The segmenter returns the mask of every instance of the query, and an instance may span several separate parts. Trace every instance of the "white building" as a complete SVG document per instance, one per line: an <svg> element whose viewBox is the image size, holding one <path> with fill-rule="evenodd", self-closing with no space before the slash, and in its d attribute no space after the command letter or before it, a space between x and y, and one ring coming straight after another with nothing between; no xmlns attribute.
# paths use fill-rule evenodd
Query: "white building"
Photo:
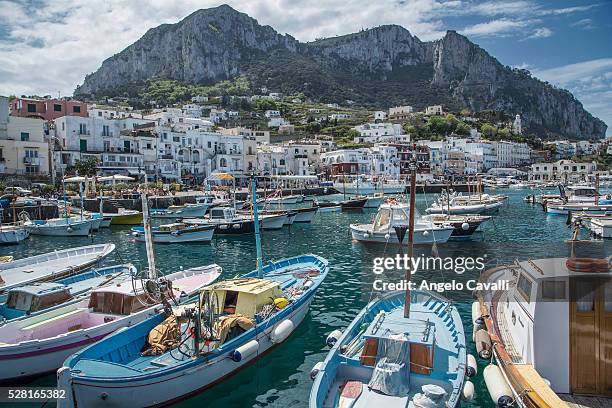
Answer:
<svg viewBox="0 0 612 408"><path fill-rule="evenodd" d="M370 123L366 124L360 125L353 128L360 134L354 138L354 143L372 143L385 142L408 143L410 140L410 136L403 133L402 125L389 123Z"/></svg>
<svg viewBox="0 0 612 408"><path fill-rule="evenodd" d="M601 145L600 143L593 143L589 141L580 141L575 143L575 148L576 154L581 155L592 155L597 153Z"/></svg>
<svg viewBox="0 0 612 408"><path fill-rule="evenodd" d="M387 118L387 113L384 111L375 111L374 114L374 119L375 121L380 120L380 121L388 119Z"/></svg>
<svg viewBox="0 0 612 408"><path fill-rule="evenodd" d="M597 166L595 162L588 163L580 163L569 160L560 160L553 163L535 163L531 165L531 170L529 173L529 179L538 181L557 180L572 182L577 182L587 179L589 175L597 171Z"/></svg>
<svg viewBox="0 0 612 408"><path fill-rule="evenodd" d="M273 145L266 144L268 145L259 145L257 148L257 165L258 171L264 175L287 175L288 172L286 160L287 154L287 149L285 146Z"/></svg>
<svg viewBox="0 0 612 408"><path fill-rule="evenodd" d="M506 141L494 141L492 143L496 158L497 163L495 167L515 167L528 164L530 163L531 154L531 150L526 143L517 143Z"/></svg>
<svg viewBox="0 0 612 408"><path fill-rule="evenodd" d="M237 127L235 128L220 129L220 132L224 134L241 135L248 137L252 137L256 139L257 144L270 144L270 130L254 130L242 127Z"/></svg>
<svg viewBox="0 0 612 408"><path fill-rule="evenodd" d="M426 115L443 115L443 113L444 113L441 105L435 105L431 106L427 106L425 112Z"/></svg>
<svg viewBox="0 0 612 408"><path fill-rule="evenodd" d="M429 148L430 156L430 170L432 174L437 175L442 175L444 172L444 160L445 142L439 141L422 140L416 143L420 145L426 146Z"/></svg>
<svg viewBox="0 0 612 408"><path fill-rule="evenodd" d="M266 118L270 119L273 118L280 118L281 116L280 111L276 110L266 110L264 114Z"/></svg>
<svg viewBox="0 0 612 408"><path fill-rule="evenodd" d="M560 159L569 158L573 157L576 153L576 144L571 142L567 140L557 140L555 141L547 142L543 143L548 146L554 146L555 151L554 156L555 158Z"/></svg>
<svg viewBox="0 0 612 408"><path fill-rule="evenodd" d="M271 117L267 124L268 127L279 127L287 125L291 125L290 124L288 121L281 117Z"/></svg>
<svg viewBox="0 0 612 408"><path fill-rule="evenodd" d="M49 145L44 136L44 119L9 116L8 97L0 97L0 173L13 174L20 174L34 176L49 174Z"/></svg>
<svg viewBox="0 0 612 408"><path fill-rule="evenodd" d="M522 127L521 118L519 114L517 114L513 123L512 128L513 133L518 134L522 134Z"/></svg>
<svg viewBox="0 0 612 408"><path fill-rule="evenodd" d="M388 176L395 178L399 177L400 173L400 169L398 153L396 147L378 144L369 149L368 157L371 163L371 174L375 175Z"/></svg>

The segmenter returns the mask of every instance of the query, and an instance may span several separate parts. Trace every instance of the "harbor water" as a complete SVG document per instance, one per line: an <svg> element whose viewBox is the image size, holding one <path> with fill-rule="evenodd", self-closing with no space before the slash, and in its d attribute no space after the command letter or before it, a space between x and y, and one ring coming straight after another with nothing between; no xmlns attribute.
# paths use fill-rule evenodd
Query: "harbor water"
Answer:
<svg viewBox="0 0 612 408"><path fill-rule="evenodd" d="M312 224L295 224L277 231L262 231L264 259L275 259L307 253L313 253L327 258L331 267L330 273L316 295L306 319L289 338L255 363L203 393L177 404L181 407L307 407L312 382L308 374L312 367L326 356L325 338L332 330L345 328L372 296L373 258L401 253L406 249L393 245L366 245L352 241L348 224L369 222L377 211L367 209L351 212L317 214ZM484 257L487 267L521 260L570 255L570 245L565 242L572 234L564 216L547 216L539 204L534 205L523 202L523 197L534 192L526 190L501 189L494 192L509 195L509 200L485 227L475 241L452 242L436 245L440 257ZM255 242L253 236L215 237L211 244L175 244L155 246L157 266L163 274L186 268L213 263L223 266L223 278L229 278L255 269ZM131 236L129 227L114 227L97 232L92 238L56 238L33 236L16 246L0 247L0 255L11 255L20 258L56 250L95 243L113 242L118 247L100 266L130 262L140 269L146 267L145 247ZM470 354L475 354L470 313L473 297L470 291L465 289L442 293L453 300L462 315ZM462 407L493 407L482 377L482 370L487 362L479 358L479 372L475 379L476 397L471 403L461 402ZM612 254L612 242L608 240L575 245L577 256L604 256ZM466 281L478 278L478 272L447 272L431 273L431 277L417 274L415 280L426 279L437 282ZM41 386L55 386L55 377L51 375L20 385ZM419 194L416 205L422 213L435 196ZM432 245L416 246L415 254L432 255Z"/></svg>

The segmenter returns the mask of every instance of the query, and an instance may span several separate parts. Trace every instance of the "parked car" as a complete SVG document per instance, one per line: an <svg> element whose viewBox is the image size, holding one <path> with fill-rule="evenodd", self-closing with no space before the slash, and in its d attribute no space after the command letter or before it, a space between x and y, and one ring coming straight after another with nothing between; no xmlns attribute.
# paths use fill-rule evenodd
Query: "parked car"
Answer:
<svg viewBox="0 0 612 408"><path fill-rule="evenodd" d="M32 191L25 189L21 187L13 186L15 187L6 187L4 190L4 194L12 194L20 196L28 196L32 194Z"/></svg>

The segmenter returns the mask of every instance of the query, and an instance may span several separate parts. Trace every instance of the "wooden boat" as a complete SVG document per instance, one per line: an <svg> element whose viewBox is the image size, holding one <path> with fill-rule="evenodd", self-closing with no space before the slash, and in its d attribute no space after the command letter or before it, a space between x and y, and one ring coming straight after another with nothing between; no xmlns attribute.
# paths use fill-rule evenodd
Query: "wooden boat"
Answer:
<svg viewBox="0 0 612 408"><path fill-rule="evenodd" d="M351 406L356 408L383 407L407 407L420 406L450 408L457 406L463 389L467 362L465 337L461 318L456 307L438 295L423 291L410 291L410 318L403 317L405 293L401 291L392 291L369 303L343 332L336 333L333 346L323 362L317 364L311 374L314 378L309 401L310 408L330 408ZM347 401L347 386L353 390ZM416 405L425 401L428 405Z"/></svg>
<svg viewBox="0 0 612 408"><path fill-rule="evenodd" d="M581 406L609 406L612 402L612 362L607 351L612 348L612 311L609 305L612 282L611 259L571 258L548 258L519 262L490 269L481 274L480 283L489 285L490 289L477 292L478 302L473 305L472 314L476 329L484 333L485 345L497 364L487 366L483 375L494 402L510 404L521 407L567 408L573 405L574 398L581 401Z"/></svg>
<svg viewBox="0 0 612 408"><path fill-rule="evenodd" d="M153 299L146 286L140 287L130 280L116 285L112 285L94 289L89 296L78 302L45 312L27 319L13 321L4 325L0 331L0 381L14 380L38 375L56 370L68 356L122 328L132 326L158 313L163 307ZM214 265L195 268L166 275L164 281L167 287L168 299L174 302L197 293L199 289L213 282L221 274L221 267Z"/></svg>
<svg viewBox="0 0 612 408"><path fill-rule="evenodd" d="M0 244L4 245L7 244L17 244L25 239L29 237L29 230L25 229L23 225L10 225L4 224L0 226Z"/></svg>
<svg viewBox="0 0 612 408"><path fill-rule="evenodd" d="M71 236L88 236L92 231L93 220L85 218L75 217L64 217L60 218L57 218L45 220L37 220L25 221L24 226L31 235L55 236L62 236L66 237Z"/></svg>
<svg viewBox="0 0 612 408"><path fill-rule="evenodd" d="M215 225L189 225L182 223L173 223L169 224L164 224L157 227L152 227L153 243L176 243L199 242L211 242L215 229ZM131 230L133 235L137 241L144 242L144 227L133 227Z"/></svg>
<svg viewBox="0 0 612 408"><path fill-rule="evenodd" d="M124 208L119 208L117 213L103 213L104 218L109 217L111 218L111 225L138 225L142 224L143 220L143 216L142 212L134 210L128 210Z"/></svg>
<svg viewBox="0 0 612 408"><path fill-rule="evenodd" d="M69 358L58 372L58 387L66 391L66 399L58 402L59 408L82 406L93 407L106 405L106 399L120 406L131 405L137 392L139 406L152 406L167 405L204 390L255 361L276 345L286 340L306 316L312 299L329 270L327 261L315 255L305 255L267 263L264 267L262 261L258 214L254 203L255 232L257 256L257 269L238 278L215 283L203 289L197 301L165 315L160 313L133 327L117 333ZM160 327L169 327L181 334L181 340L163 349L155 347L151 353L139 353L143 346L152 346L152 337ZM251 183L254 198L255 182L252 176ZM191 333L187 327L195 327Z"/></svg>
<svg viewBox="0 0 612 408"><path fill-rule="evenodd" d="M88 294L93 288L118 283L131 278L136 274L136 268L131 264L126 264L96 269L51 282L38 282L16 287L8 291L6 302L0 304L0 326L14 319L26 319L41 313L68 303L77 301L81 297Z"/></svg>
<svg viewBox="0 0 612 408"><path fill-rule="evenodd" d="M381 205L373 222L369 224L350 224L351 235L354 240L362 242L375 243L406 244L409 215L409 205L404 203L400 203L393 201ZM431 221L423 219L415 208L415 219L414 244L441 243L447 242L454 231L454 227L447 225L437 225Z"/></svg>
<svg viewBox="0 0 612 408"><path fill-rule="evenodd" d="M51 281L63 278L80 272L90 267L110 254L115 248L115 244L109 243L78 247L56 251L27 258L20 259L5 263L0 263L0 299L6 296L6 291L17 286L43 281Z"/></svg>

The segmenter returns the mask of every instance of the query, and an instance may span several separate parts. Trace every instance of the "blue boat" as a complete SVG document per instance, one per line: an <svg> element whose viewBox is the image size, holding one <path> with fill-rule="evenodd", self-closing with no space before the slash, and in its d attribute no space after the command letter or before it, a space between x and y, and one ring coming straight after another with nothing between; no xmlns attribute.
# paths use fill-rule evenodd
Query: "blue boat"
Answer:
<svg viewBox="0 0 612 408"><path fill-rule="evenodd" d="M22 319L37 315L72 302L79 301L81 297L87 294L94 288L115 283L123 282L136 274L136 268L131 264L125 264L96 269L52 282L38 282L12 288L7 293L5 302L0 304L0 326L14 319Z"/></svg>
<svg viewBox="0 0 612 408"><path fill-rule="evenodd" d="M263 265L260 238L258 213L254 202L254 223L257 257L257 269L234 279L225 280L203 288L195 302L181 305L170 310L169 303L163 313L159 313L133 326L118 332L78 352L67 359L57 373L58 387L66 392L66 398L57 400L58 407L158 406L168 405L209 388L257 359L290 336L306 316L311 302L329 270L328 261L316 255L303 255ZM254 176L251 180L252 200L256 200Z"/></svg>
<svg viewBox="0 0 612 408"><path fill-rule="evenodd" d="M315 378L308 405L312 408L351 407L382 407L387 408L421 406L451 408L457 405L463 390L467 360L464 330L458 311L450 302L435 294L424 291L411 291L410 318L403 317L405 292L395 290L371 302L365 307L342 334L335 332L328 339L328 344L334 344L324 361L317 364L311 374Z"/></svg>

